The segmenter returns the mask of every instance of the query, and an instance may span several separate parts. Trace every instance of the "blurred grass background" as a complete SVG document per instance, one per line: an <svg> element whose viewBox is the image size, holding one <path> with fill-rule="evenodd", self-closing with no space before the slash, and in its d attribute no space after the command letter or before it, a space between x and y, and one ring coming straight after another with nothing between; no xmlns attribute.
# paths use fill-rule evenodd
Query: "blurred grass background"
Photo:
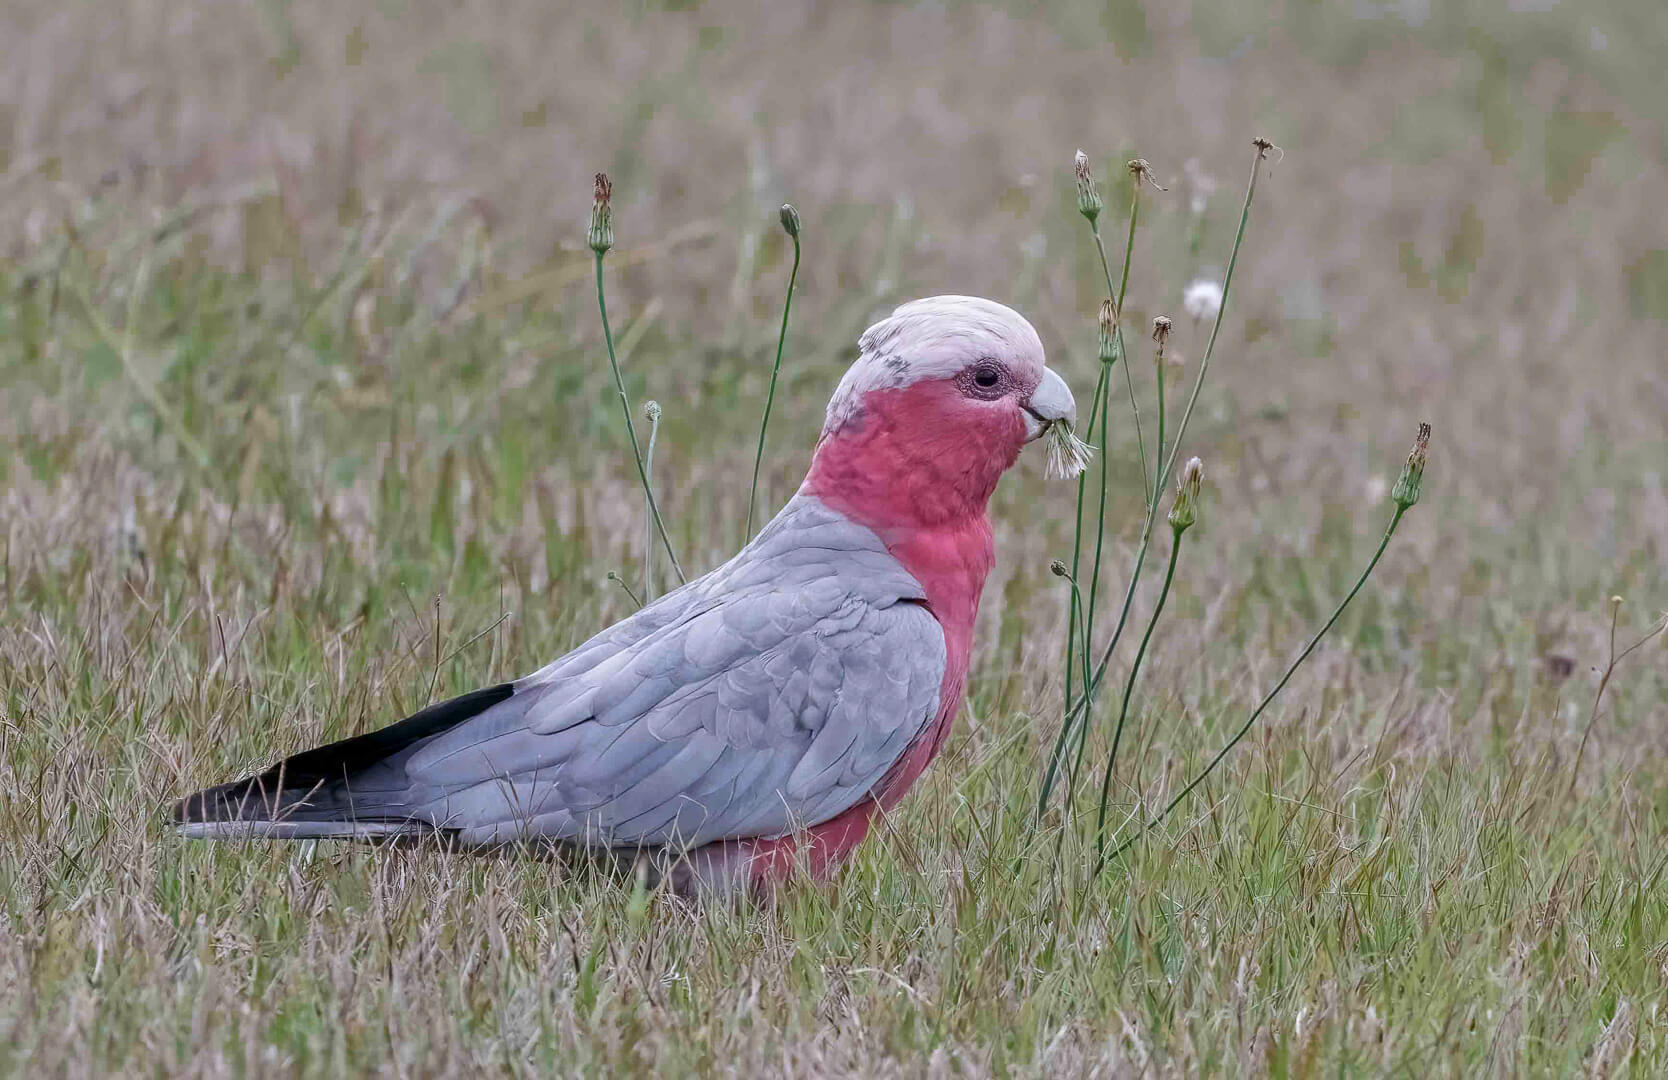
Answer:
<svg viewBox="0 0 1668 1080"><path fill-rule="evenodd" d="M14 3L0 21L0 739L3 1065L15 1072L597 1071L650 1066L809 1072L1569 1071L1661 1068L1664 657L1660 642L1614 681L1568 796L1616 593L1624 645L1668 605L1668 361L1667 103L1657 76L1668 15L1655 3L798 4L568 6L542 4ZM939 291L990 295L1027 313L1082 399L1093 380L1098 267L1072 200L1070 156L1085 148L1106 186L1110 237L1128 203L1124 159L1145 156L1169 191L1146 199L1126 325L1174 314L1188 378L1205 330L1179 316L1182 287L1225 260L1256 135L1284 148L1260 189L1228 321L1187 447L1208 463L1208 503L1144 681L1135 799L1156 800L1191 773L1329 607L1377 536L1382 494L1420 417L1437 426L1426 490L1376 579L1256 739L1132 864L1073 896L1006 872L1027 848L1025 809L1058 713L1061 596L1045 565L1067 545L1071 493L1028 459L997 496L1000 567L986 592L970 704L948 758L841 883L765 912L694 914L546 867L326 848L185 848L160 827L170 797L321 738L377 726L437 696L528 671L630 608L605 571L636 572L642 513L606 377L582 237L594 170L616 178L611 306L634 399L664 403L659 485L685 565L705 570L735 550L788 255L774 210L791 199L804 217L806 254L765 478L771 507L793 491L856 333L898 301ZM1121 556L1139 528L1140 478L1115 473ZM1114 461L1133 460L1128 427L1114 433ZM1151 401L1145 342L1131 369Z"/></svg>

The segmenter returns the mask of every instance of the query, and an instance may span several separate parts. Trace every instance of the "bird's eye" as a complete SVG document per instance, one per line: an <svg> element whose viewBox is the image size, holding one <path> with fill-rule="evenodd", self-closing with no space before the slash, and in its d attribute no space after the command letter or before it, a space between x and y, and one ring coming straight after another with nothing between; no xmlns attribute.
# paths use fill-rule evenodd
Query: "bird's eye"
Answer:
<svg viewBox="0 0 1668 1080"><path fill-rule="evenodd" d="M992 358L981 358L959 375L958 382L963 392L970 396L984 400L995 400L1004 396L1012 387L1012 381L1004 367Z"/></svg>

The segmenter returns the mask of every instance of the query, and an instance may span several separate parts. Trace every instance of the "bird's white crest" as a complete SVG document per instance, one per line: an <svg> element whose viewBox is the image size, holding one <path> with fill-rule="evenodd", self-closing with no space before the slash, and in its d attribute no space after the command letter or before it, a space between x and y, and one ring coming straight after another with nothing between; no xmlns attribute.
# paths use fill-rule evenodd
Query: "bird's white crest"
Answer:
<svg viewBox="0 0 1668 1080"><path fill-rule="evenodd" d="M916 300L896 308L890 316L868 328L859 339L860 356L847 370L828 405L824 435L839 429L859 410L863 396L872 390L898 388L926 379L952 377L977 360L990 357L1003 363L1022 378L1041 378L1045 363L1043 346L1034 328L1023 316L1002 304L976 297L945 295Z"/></svg>

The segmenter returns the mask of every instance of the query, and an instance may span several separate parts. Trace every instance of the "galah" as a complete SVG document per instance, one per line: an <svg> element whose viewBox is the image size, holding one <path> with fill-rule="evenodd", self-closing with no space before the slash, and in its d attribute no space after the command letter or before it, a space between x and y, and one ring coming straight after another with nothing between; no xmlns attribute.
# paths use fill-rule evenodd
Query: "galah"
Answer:
<svg viewBox="0 0 1668 1080"><path fill-rule="evenodd" d="M433 705L394 725L297 754L252 777L194 793L175 806L175 822L185 837L380 838L440 833L467 846L544 839L619 853L651 851L685 889L766 889L801 866L824 878L863 840L875 816L895 806L941 749L964 696L979 595L995 560L987 501L1025 444L1076 417L1067 383L1048 367L1034 327L1008 307L976 297L940 296L906 303L860 336L859 354L832 395L810 469L796 495L735 558L624 619L529 676Z"/></svg>

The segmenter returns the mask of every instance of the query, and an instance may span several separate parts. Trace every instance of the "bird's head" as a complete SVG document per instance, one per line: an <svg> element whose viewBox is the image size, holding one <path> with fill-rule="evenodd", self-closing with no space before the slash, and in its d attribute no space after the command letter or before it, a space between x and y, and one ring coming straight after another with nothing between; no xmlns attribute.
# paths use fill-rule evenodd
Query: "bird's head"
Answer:
<svg viewBox="0 0 1668 1080"><path fill-rule="evenodd" d="M859 338L860 355L844 375L831 400L807 487L808 493L838 492L844 501L860 501L872 516L920 518L922 524L983 510L1000 476L1014 463L1025 444L1050 433L1060 446L1080 446L1067 437L1076 418L1075 401L1065 382L1045 365L1043 346L1033 327L1014 310L989 300L962 296L938 296L906 303ZM1064 472L1081 469L1081 457L1066 455Z"/></svg>

